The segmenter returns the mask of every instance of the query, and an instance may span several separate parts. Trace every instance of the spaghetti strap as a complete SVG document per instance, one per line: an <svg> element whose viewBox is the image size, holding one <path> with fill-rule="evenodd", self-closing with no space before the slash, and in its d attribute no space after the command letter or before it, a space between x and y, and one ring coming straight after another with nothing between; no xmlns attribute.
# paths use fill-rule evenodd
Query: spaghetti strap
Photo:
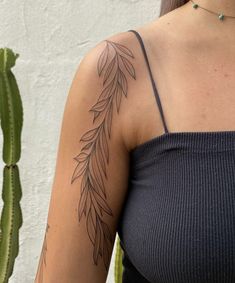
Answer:
<svg viewBox="0 0 235 283"><path fill-rule="evenodd" d="M149 62L145 48L143 40L139 33L135 30L128 30L128 32L133 32L136 36L141 46L143 53L147 66L151 81L154 93L159 109L160 113L164 128L165 133L168 133L168 131L165 120L161 103L158 91L157 92L156 84L153 77Z"/></svg>

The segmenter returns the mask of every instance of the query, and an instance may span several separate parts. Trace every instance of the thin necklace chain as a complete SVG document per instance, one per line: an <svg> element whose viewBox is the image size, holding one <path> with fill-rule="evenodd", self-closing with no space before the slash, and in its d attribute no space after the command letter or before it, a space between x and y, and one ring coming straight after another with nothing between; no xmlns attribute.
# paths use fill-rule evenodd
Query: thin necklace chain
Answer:
<svg viewBox="0 0 235 283"><path fill-rule="evenodd" d="M192 0L190 0L193 4L193 8L195 9L199 8L198 7L211 13L217 16L221 21L224 20L225 16L227 18L235 18L235 16L231 16L225 15L222 13L217 13L215 12L200 6L201 5L199 5Z"/></svg>

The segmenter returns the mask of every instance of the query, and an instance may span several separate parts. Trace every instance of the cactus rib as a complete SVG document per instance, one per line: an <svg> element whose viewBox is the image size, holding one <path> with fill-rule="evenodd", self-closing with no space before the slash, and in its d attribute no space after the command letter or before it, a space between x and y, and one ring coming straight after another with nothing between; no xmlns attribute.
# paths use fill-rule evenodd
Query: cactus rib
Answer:
<svg viewBox="0 0 235 283"><path fill-rule="evenodd" d="M2 196L4 203L1 219L1 224L2 240L0 244L0 282L3 283L7 282L8 278L11 276L13 268L15 258L17 257L19 249L18 236L19 238L19 229L22 224L22 217L20 205L19 203L22 195L19 174L19 170L17 165L12 166L4 166L3 187Z"/></svg>
<svg viewBox="0 0 235 283"><path fill-rule="evenodd" d="M10 69L14 66L16 60L19 55L13 53L11 49L5 48L0 50L0 112L1 126L3 134L3 161L6 164L3 171L3 184L2 191L3 207L1 215L0 228L0 283L7 283L12 274L15 260L19 252L19 230L22 225L22 214L20 204L22 193L18 166L16 164L20 158L21 150L21 133L23 121L23 109L20 95L16 80Z"/></svg>

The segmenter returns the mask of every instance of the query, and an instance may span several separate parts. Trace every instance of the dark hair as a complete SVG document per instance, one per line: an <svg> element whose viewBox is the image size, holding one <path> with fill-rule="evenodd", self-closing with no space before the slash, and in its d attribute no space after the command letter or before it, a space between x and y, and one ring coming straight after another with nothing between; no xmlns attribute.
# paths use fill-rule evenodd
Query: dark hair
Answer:
<svg viewBox="0 0 235 283"><path fill-rule="evenodd" d="M190 0L162 0L161 3L160 9L160 13L159 15L160 17L169 12L187 3Z"/></svg>

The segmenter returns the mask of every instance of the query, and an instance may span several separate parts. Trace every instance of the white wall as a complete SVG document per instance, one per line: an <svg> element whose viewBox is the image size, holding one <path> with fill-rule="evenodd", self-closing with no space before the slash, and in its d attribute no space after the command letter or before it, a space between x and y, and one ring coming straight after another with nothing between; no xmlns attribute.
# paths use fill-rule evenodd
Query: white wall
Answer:
<svg viewBox="0 0 235 283"><path fill-rule="evenodd" d="M159 12L160 0L41 0L0 0L0 17L1 21L0 34L0 48L8 47L20 55L13 71L17 79L21 93L24 109L24 120L22 136L22 155L19 164L23 196L21 202L24 223L20 230L20 253L16 260L14 273L10 280L11 283L33 283L42 245L46 222L52 183L55 168L56 156L63 111L67 94L76 69L85 52L107 36L139 26L157 17ZM113 268L114 250L107 282L113 283ZM0 160L0 187L2 183L3 164ZM2 142L2 133L0 133L0 153ZM0 198L0 209L3 203Z"/></svg>

